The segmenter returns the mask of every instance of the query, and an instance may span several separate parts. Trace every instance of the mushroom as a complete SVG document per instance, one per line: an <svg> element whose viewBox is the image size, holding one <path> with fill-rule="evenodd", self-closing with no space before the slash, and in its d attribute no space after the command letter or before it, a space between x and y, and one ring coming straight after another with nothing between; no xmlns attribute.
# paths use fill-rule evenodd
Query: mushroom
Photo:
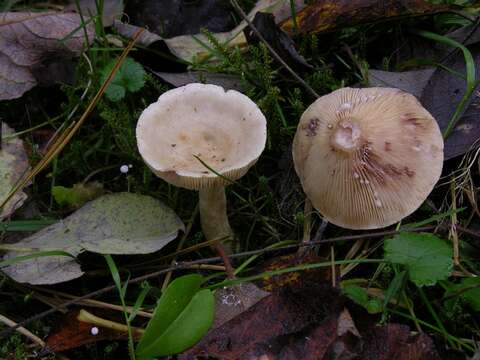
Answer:
<svg viewBox="0 0 480 360"><path fill-rule="evenodd" d="M416 210L428 196L441 175L443 163L443 139L437 123L428 111L424 109L414 96L395 88L367 88L363 89L343 88L318 99L302 114L293 143L293 160L304 191L314 206L329 222L342 227L353 229L371 229L385 227L399 221Z"/></svg>
<svg viewBox="0 0 480 360"><path fill-rule="evenodd" d="M199 205L202 229L207 240L229 238L228 242L232 242L232 231L228 221L226 205L225 186L242 177L257 160L265 147L266 139L266 119L255 103L246 96L234 90L225 91L221 86L193 83L163 93L156 102L148 106L141 115L138 121L136 131L138 149L144 161L157 176L176 186L199 191Z"/></svg>

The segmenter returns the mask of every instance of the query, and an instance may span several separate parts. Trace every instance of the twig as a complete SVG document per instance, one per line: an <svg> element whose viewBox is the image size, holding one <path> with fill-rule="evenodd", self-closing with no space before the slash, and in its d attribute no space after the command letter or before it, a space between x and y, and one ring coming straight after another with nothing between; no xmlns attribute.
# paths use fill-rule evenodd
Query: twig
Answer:
<svg viewBox="0 0 480 360"><path fill-rule="evenodd" d="M77 317L78 321L110 329L115 331L128 333L128 328L126 325L109 320L101 318L88 312L87 310L81 309ZM146 330L140 328L132 327L133 332L134 331L135 335L140 337Z"/></svg>
<svg viewBox="0 0 480 360"><path fill-rule="evenodd" d="M255 34L265 45L271 53L276 60L280 62L283 67L300 83L304 86L306 90L310 92L316 99L321 96L297 74L278 54L273 48L265 39L262 35L249 19L245 13L236 0L230 0L230 2L235 9Z"/></svg>
<svg viewBox="0 0 480 360"><path fill-rule="evenodd" d="M16 323L3 315L0 314L0 322L1 322L6 325L25 336L34 342L42 347L45 347L45 342L25 328L20 326Z"/></svg>
<svg viewBox="0 0 480 360"><path fill-rule="evenodd" d="M192 226L199 211L199 208L198 204L197 204L183 235L178 244L176 251L177 253L181 251L184 244L191 230ZM162 285L161 290L164 291L168 285L172 275L171 271L166 274L164 281ZM174 256L171 262L171 265L175 265L178 256Z"/></svg>

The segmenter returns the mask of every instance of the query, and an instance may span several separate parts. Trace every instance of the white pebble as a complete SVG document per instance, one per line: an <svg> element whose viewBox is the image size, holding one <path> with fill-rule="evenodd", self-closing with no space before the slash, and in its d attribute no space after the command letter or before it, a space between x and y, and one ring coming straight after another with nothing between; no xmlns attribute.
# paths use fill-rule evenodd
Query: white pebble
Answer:
<svg viewBox="0 0 480 360"><path fill-rule="evenodd" d="M94 336L98 335L99 331L98 327L92 327L90 331L92 333L90 334Z"/></svg>
<svg viewBox="0 0 480 360"><path fill-rule="evenodd" d="M129 166L127 165L122 165L120 168L120 172L124 174L128 173L129 169Z"/></svg>

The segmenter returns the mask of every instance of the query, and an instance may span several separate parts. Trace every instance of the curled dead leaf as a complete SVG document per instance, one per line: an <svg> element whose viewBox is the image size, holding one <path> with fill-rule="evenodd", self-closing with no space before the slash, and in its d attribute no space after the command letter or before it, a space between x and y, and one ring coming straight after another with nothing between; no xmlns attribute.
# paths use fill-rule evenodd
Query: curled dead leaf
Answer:
<svg viewBox="0 0 480 360"><path fill-rule="evenodd" d="M91 42L94 36L94 28L92 23L83 24L79 15L71 13L46 12L42 13L20 12L8 12L0 14L0 100L13 99L18 98L37 84L31 69L49 57L56 56L71 57L79 55L86 41ZM86 34L89 39L84 39Z"/></svg>

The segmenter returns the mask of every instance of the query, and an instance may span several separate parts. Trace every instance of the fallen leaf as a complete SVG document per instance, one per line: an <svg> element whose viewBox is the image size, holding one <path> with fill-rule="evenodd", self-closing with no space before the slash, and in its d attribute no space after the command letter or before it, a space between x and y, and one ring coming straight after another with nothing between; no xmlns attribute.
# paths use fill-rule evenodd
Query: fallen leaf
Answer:
<svg viewBox="0 0 480 360"><path fill-rule="evenodd" d="M445 70L438 68L432 76L420 99L421 102L437 121L442 131L446 129L451 118L455 111L457 106L464 94L466 87L465 80ZM445 159L447 160L460 155L471 149L480 145L478 141L480 137L480 123L477 119L480 112L480 102L479 93L476 91L469 101L465 111L445 143L444 150ZM452 71L465 74L465 61L462 53L458 53L449 59L443 64ZM476 78L480 78L480 45L471 46L471 51L474 58L476 71Z"/></svg>
<svg viewBox="0 0 480 360"><path fill-rule="evenodd" d="M302 287L286 287L276 293L262 299L243 313L219 327L211 330L195 347L180 355L179 359L186 360L201 356L217 357L221 359L248 359L257 358L268 353L282 354L289 335L297 339L291 347L312 351L311 354L315 354L315 359L322 359L320 351L329 345L336 337L336 318L341 309L342 298L337 290L328 285L316 282ZM296 358L307 359L306 352L302 351ZM314 335L316 339L310 338L306 339L306 334Z"/></svg>
<svg viewBox="0 0 480 360"><path fill-rule="evenodd" d="M262 299L247 310L218 328L213 328L198 345L178 356L179 360L187 360L205 357L229 360L266 359L344 360L349 359L385 360L389 359L412 360L437 360L439 356L431 339L424 333L412 336L408 326L393 324L385 326L374 326L375 321L362 322L363 327L357 327L348 309L343 307L344 298L328 284L315 282L296 287L288 286Z"/></svg>
<svg viewBox="0 0 480 360"><path fill-rule="evenodd" d="M102 18L102 22L103 26L111 26L115 19L119 18L123 15L124 9L124 4L123 0L104 0L100 2L93 0L70 0L68 5L65 7L65 11L79 12L78 11L79 8L84 17L92 17L98 15L98 9L96 5L103 4L103 9L101 10Z"/></svg>
<svg viewBox="0 0 480 360"><path fill-rule="evenodd" d="M212 327L215 328L220 326L242 313L262 299L271 293L262 290L252 283L243 283L241 284L223 288L216 290L215 295L215 318Z"/></svg>
<svg viewBox="0 0 480 360"><path fill-rule="evenodd" d="M132 0L127 2L125 11L131 23L146 28L155 33L160 35L165 38L170 38L181 35L192 34L197 34L203 28L215 33L227 31L233 28L234 24L228 2L213 0L194 1L174 0Z"/></svg>
<svg viewBox="0 0 480 360"><path fill-rule="evenodd" d="M89 42L93 41L94 33L93 23L88 23L85 28L89 39L85 39L85 35L79 15L71 13L60 13L50 12L40 13L18 12L8 12L0 14L0 32L2 36L0 40L0 100L13 99L21 96L36 85L37 81L32 73L32 68L48 58L61 56L66 57L78 56L83 48L86 40Z"/></svg>
<svg viewBox="0 0 480 360"><path fill-rule="evenodd" d="M52 189L52 194L56 202L61 206L71 206L75 208L79 208L87 202L92 200L98 197L104 193L103 184L96 182L91 182L87 183L81 183L75 184L72 188L68 188L63 186L54 186Z"/></svg>
<svg viewBox="0 0 480 360"><path fill-rule="evenodd" d="M201 83L218 85L222 87L227 90L233 89L238 91L242 91L241 82L240 78L234 75L217 73L212 73L201 71L188 71L190 72L178 73L156 72L151 72L154 74L175 87L179 87L191 83Z"/></svg>
<svg viewBox="0 0 480 360"><path fill-rule="evenodd" d="M86 250L93 252L105 254L143 254L155 252L161 249L176 237L179 231L184 229L184 225L175 213L161 202L151 197L129 193L117 193L109 195L105 195L87 204L68 217L15 244L20 248L32 249L32 252L44 250L63 250L75 256ZM73 259L63 256L48 256L20 262L2 269L8 275L18 282L26 282L32 284L52 284L67 281L80 277L83 273L78 263ZM26 254L10 251L5 255L5 259Z"/></svg>
<svg viewBox="0 0 480 360"><path fill-rule="evenodd" d="M371 329L362 333L365 338L364 343L363 350L359 357L361 360L388 360L392 359L399 360L434 360L441 359L434 346L432 339L424 333L416 335L411 335L408 326L397 324L388 324L388 325Z"/></svg>
<svg viewBox="0 0 480 360"><path fill-rule="evenodd" d="M446 129L453 114L465 91L465 80L440 68L400 72L390 72L375 70L369 70L369 85L374 86L396 87L415 95L437 121L442 132ZM444 159L447 160L460 155L479 146L480 130L480 123L476 119L480 110L480 101L479 94L475 93L470 100L466 109L450 136L446 139L444 147ZM460 53L444 65L458 73L464 73L464 58ZM477 44L474 55L477 69L480 64L480 48ZM477 77L480 76L480 71L477 71Z"/></svg>
<svg viewBox="0 0 480 360"><path fill-rule="evenodd" d="M180 59L191 62L195 59L200 60L205 60L213 54L205 47L211 47L209 40L204 34L184 35L177 36L167 39L161 37L153 32L149 32L142 35L139 40L144 45L148 45L159 40L164 40L171 52ZM273 14L277 23L291 16L291 5L289 0L262 0L257 2L250 12L246 15L251 22L257 12L268 12ZM247 46L247 41L243 31L247 27L247 23L243 20L233 29L229 31L214 33L212 34L218 42L233 47L243 48ZM137 31L139 27L115 21L114 28L122 35L129 38ZM306 6L303 1L296 0L294 2L297 10L301 10Z"/></svg>
<svg viewBox="0 0 480 360"><path fill-rule="evenodd" d="M393 87L398 88L419 98L421 97L425 89L428 85L431 77L434 73L436 69L428 69L416 70L401 72L391 72L372 69L368 71L369 80L369 86L384 87Z"/></svg>
<svg viewBox="0 0 480 360"><path fill-rule="evenodd" d="M84 322L78 321L77 317L79 312L77 309L69 312L56 322L54 330L52 332L46 340L46 345L51 351L60 352L75 348L100 341L107 340L124 340L128 339L128 334L116 331L106 328L98 328L98 335L93 335L91 331L92 325Z"/></svg>
<svg viewBox="0 0 480 360"><path fill-rule="evenodd" d="M9 137L15 132L6 123L1 122L0 127L1 125L0 171L0 204L7 196L14 185L29 167L28 159L23 142L19 137ZM24 192L19 191L8 201L0 213L0 221L12 215L14 211L22 205L28 196Z"/></svg>
<svg viewBox="0 0 480 360"><path fill-rule="evenodd" d="M332 0L317 0L298 12L296 18L296 27L292 17L282 23L282 28L290 34L307 34L333 31L343 27L350 27L364 23L371 23L400 17L433 14L449 10L451 6L443 4L433 4L432 2L424 0L402 0L392 1L384 3L380 6L377 0L362 0L358 1L344 0L330 1Z"/></svg>
<svg viewBox="0 0 480 360"><path fill-rule="evenodd" d="M274 14L258 12L255 16L252 23L266 41L286 63L295 68L300 69L310 69L314 68L296 51L295 44L287 34L276 25ZM245 29L247 40L249 44L257 44L261 41L254 32L249 28Z"/></svg>
<svg viewBox="0 0 480 360"><path fill-rule="evenodd" d="M311 269L300 272L291 272L262 279L259 283L261 288L266 291L271 292L282 287L287 285L292 286L302 286L302 283L310 281L315 282L325 282L330 283L332 278L331 267L324 268ZM325 262L327 259L317 256L311 251L302 256L295 253L265 260L261 267L257 269L258 273L273 271L309 263L314 263ZM336 275L339 276L340 272L337 271ZM337 282L340 280L337 277Z"/></svg>

